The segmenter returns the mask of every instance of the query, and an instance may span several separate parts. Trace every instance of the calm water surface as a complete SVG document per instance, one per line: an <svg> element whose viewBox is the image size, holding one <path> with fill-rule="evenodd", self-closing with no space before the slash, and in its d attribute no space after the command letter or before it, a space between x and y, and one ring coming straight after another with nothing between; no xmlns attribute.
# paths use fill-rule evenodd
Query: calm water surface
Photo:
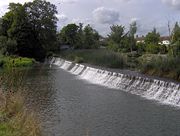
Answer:
<svg viewBox="0 0 180 136"><path fill-rule="evenodd" d="M138 96L132 95L119 90L110 89L100 86L89 84L88 82L80 80L75 76L56 67L43 66L39 66L25 72L25 85L28 89L26 93L26 101L28 106L36 111L42 123L43 136L180 136L180 110L173 107L161 105L153 101L144 100Z"/></svg>

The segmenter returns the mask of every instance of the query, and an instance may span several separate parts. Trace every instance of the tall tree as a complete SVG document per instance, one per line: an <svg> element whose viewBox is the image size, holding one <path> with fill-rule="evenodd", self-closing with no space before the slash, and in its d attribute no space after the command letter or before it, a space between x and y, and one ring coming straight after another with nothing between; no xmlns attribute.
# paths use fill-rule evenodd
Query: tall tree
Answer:
<svg viewBox="0 0 180 136"><path fill-rule="evenodd" d="M55 45L56 38L56 34L57 24L58 18L57 20L56 14L58 13L57 10L56 6L52 4L51 3L44 0L34 0L33 2L29 2L24 5L26 10L26 12L28 16L28 20L30 24L31 24L34 31L35 33L36 31L36 35L40 43L47 51L50 50L52 50L54 43Z"/></svg>
<svg viewBox="0 0 180 136"><path fill-rule="evenodd" d="M6 47L8 54L15 54L23 56L32 57L33 57L39 60L40 59L44 58L47 51L54 49L54 46L56 42L56 25L57 19L56 15L57 13L56 6L44 0L34 0L33 2L29 2L24 4L24 5L17 3L10 3L9 6L9 11L4 15L0 21L0 35L3 36L7 37L7 42ZM8 47L10 47L14 48L14 52L11 48Z"/></svg>
<svg viewBox="0 0 180 136"><path fill-rule="evenodd" d="M68 24L67 26L63 27L60 33L60 37L62 41L61 42L65 43L63 44L68 44L73 47L75 47L77 43L78 37L77 38L78 32L79 26L78 26L75 24Z"/></svg>
<svg viewBox="0 0 180 136"><path fill-rule="evenodd" d="M84 48L88 49L97 48L98 48L99 40L100 37L97 31L95 30L88 24L89 25L85 26L84 31Z"/></svg>
<svg viewBox="0 0 180 136"><path fill-rule="evenodd" d="M116 51L121 51L125 52L129 50L130 37L129 39L128 35L128 32L125 32L125 27L121 25L114 25L110 27L111 31L109 35L108 36L108 47L113 50Z"/></svg>
<svg viewBox="0 0 180 136"><path fill-rule="evenodd" d="M130 45L131 53L135 47L135 42L136 44L134 37L137 31L137 25L136 21L135 21L131 23L130 26L129 33L130 41Z"/></svg>
<svg viewBox="0 0 180 136"><path fill-rule="evenodd" d="M158 45L158 44L160 40L160 35L157 31L155 27L153 30L153 31L148 33L145 38L145 43L147 44L151 44Z"/></svg>
<svg viewBox="0 0 180 136"><path fill-rule="evenodd" d="M179 22L176 22L172 32L172 42L174 43L178 41L180 41L180 27L178 23Z"/></svg>
<svg viewBox="0 0 180 136"><path fill-rule="evenodd" d="M113 41L118 44L122 44L121 43L125 35L125 27L120 25L114 25L110 27L111 31L109 35L108 34L108 39Z"/></svg>

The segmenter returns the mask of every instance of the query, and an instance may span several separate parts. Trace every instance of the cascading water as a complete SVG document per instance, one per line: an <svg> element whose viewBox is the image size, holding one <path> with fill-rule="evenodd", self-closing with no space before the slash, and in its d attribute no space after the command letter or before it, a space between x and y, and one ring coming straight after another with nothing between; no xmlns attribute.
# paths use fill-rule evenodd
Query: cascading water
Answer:
<svg viewBox="0 0 180 136"><path fill-rule="evenodd" d="M80 64L76 64L72 62L64 60L60 58L52 58L51 63L50 61L51 64L59 66L60 68L70 72L71 73L75 75L77 75L82 79L86 80L92 83L102 85L107 87L121 90L134 94L139 95L148 99L151 99L156 100L162 103L178 106L180 106L180 84L171 82L163 81L155 79L151 79L143 77L141 77L119 73L112 72L104 70L94 68L86 66Z"/></svg>

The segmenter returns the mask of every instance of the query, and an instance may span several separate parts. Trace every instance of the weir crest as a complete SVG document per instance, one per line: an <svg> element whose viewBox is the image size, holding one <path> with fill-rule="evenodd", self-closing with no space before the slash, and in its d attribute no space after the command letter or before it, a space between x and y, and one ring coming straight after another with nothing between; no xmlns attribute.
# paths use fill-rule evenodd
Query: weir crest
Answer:
<svg viewBox="0 0 180 136"><path fill-rule="evenodd" d="M94 68L64 60L65 59L57 58L52 58L50 63L57 66L62 69L63 69L75 75L77 75L82 79L89 81L91 83L96 84L123 91L133 94L138 95L147 99L150 99L158 101L161 103L166 104L177 106L180 106L180 84L178 83L171 82L155 79L151 79L149 78L120 73L112 72L105 70Z"/></svg>

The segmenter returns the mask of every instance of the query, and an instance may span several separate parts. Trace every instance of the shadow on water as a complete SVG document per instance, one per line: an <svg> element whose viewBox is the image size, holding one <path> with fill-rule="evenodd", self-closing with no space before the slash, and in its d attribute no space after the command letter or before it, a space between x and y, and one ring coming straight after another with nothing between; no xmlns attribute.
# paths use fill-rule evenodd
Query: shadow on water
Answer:
<svg viewBox="0 0 180 136"><path fill-rule="evenodd" d="M137 96L118 90L110 89L100 86L94 85L78 79L77 77L56 67L51 68L45 65L40 66L27 70L22 70L25 74L24 79L25 93L27 106L34 109L37 113L42 123L43 136L178 136L180 133L180 111L179 109L168 106L161 105L153 101L145 100Z"/></svg>

